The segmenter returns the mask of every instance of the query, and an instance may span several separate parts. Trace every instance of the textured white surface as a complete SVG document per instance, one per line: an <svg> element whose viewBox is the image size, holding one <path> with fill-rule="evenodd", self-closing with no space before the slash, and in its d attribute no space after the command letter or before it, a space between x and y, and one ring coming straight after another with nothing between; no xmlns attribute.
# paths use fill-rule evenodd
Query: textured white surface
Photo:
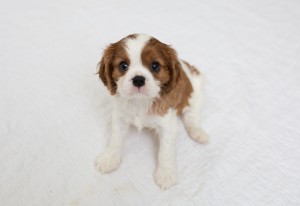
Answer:
<svg viewBox="0 0 300 206"><path fill-rule="evenodd" d="M300 32L300 1L259 0L251 1L240 0L232 1L162 1L143 3L139 1L91 1L19 1L1 1L0 14L0 182L0 201L3 206L79 205L83 206L102 205L189 205L194 206L231 205L300 205ZM106 142L106 131L105 117L109 116L106 90L95 74L98 61L105 45L133 32L148 33L175 47L182 58L198 66L206 76L206 99L202 113L202 125L212 139L208 146L200 145L188 138L182 126L178 143L178 161L179 183L168 191L160 191L153 179L157 146L157 142L148 131L141 134L133 130L125 142L123 161L118 171L108 175L98 174L93 167L94 159L104 149Z"/></svg>

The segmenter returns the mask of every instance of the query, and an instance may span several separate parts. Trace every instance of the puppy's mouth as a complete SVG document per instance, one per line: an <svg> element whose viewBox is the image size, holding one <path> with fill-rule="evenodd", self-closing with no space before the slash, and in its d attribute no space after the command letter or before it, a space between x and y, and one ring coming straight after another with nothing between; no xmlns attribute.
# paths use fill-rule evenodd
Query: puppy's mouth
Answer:
<svg viewBox="0 0 300 206"><path fill-rule="evenodd" d="M140 88L136 87L133 87L131 91L131 95L134 97L142 97L140 98L144 97L148 97L148 95L147 91L145 87L138 87Z"/></svg>

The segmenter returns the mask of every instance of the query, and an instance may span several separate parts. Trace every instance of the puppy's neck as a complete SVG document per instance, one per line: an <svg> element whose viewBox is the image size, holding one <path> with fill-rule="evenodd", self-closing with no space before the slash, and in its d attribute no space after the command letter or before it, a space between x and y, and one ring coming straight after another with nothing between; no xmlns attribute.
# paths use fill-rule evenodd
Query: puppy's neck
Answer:
<svg viewBox="0 0 300 206"><path fill-rule="evenodd" d="M121 112L128 113L126 114L139 116L143 115L147 115L154 101L154 99L152 98L126 98L119 96L115 96L115 105L118 109Z"/></svg>
<svg viewBox="0 0 300 206"><path fill-rule="evenodd" d="M118 117L132 125L133 125L140 131L146 126L148 121L150 117L149 114L149 110L150 110L153 103L153 99L147 98L131 98L131 99L119 97L115 96L114 107L114 111L118 116Z"/></svg>

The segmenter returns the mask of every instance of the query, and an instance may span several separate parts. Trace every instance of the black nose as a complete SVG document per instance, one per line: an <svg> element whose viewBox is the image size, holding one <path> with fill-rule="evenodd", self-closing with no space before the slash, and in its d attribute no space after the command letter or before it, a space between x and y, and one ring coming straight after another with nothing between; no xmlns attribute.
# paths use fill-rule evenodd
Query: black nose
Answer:
<svg viewBox="0 0 300 206"><path fill-rule="evenodd" d="M136 76L131 80L133 81L133 85L137 87L140 87L144 85L145 83L145 78L142 76Z"/></svg>

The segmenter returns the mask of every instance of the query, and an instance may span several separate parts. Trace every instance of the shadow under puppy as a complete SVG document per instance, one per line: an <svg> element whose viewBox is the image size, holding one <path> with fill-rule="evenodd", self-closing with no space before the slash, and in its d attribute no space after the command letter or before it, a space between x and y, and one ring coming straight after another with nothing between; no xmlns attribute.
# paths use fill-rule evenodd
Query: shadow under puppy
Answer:
<svg viewBox="0 0 300 206"><path fill-rule="evenodd" d="M199 121L198 117L203 95L202 88L202 76L198 70L186 62L178 59L176 52L173 48L146 34L132 34L115 43L110 44L104 51L100 64L99 76L100 78L113 96L113 110L111 120L111 125L110 138L106 150L96 160L96 168L103 173L107 173L116 169L119 165L121 161L121 155L123 140L130 125L136 126L140 131L144 128L150 128L155 130L159 136L159 149L157 165L154 175L155 181L163 190L175 184L177 180L176 155L176 144L178 124L178 120L177 116L181 117L185 127L190 137L198 142L205 143L208 141L208 137L199 125Z"/></svg>

